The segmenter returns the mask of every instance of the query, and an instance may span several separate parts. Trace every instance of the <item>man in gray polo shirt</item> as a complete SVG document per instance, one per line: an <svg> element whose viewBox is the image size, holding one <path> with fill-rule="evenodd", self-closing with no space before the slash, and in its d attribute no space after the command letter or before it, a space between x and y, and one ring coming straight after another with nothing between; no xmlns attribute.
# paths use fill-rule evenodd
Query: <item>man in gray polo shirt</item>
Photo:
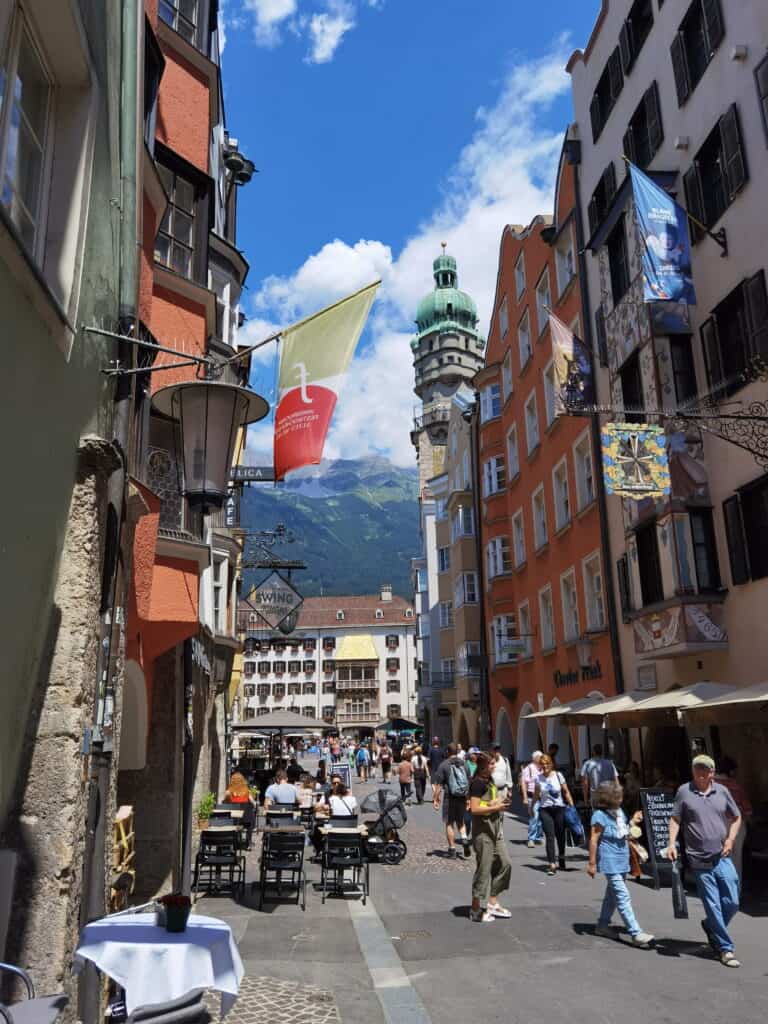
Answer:
<svg viewBox="0 0 768 1024"><path fill-rule="evenodd" d="M678 789L670 822L668 855L673 861L677 856L676 842L681 828L688 862L695 876L698 893L706 912L706 920L701 922L710 946L718 955L721 963L729 967L739 967L740 963L734 955L734 945L726 928L739 908L739 879L730 856L741 824L740 812L729 791L723 786L714 782L715 762L708 755L697 755L692 762L692 782L685 784Z"/></svg>

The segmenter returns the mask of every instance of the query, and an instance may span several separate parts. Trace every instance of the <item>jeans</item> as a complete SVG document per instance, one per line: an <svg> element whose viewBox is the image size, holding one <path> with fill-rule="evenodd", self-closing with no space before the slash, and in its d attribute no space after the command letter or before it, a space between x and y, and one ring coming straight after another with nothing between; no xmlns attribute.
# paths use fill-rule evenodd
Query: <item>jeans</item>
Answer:
<svg viewBox="0 0 768 1024"><path fill-rule="evenodd" d="M416 772L414 776L415 793L418 803L422 803L424 800L427 778L426 773L422 773Z"/></svg>
<svg viewBox="0 0 768 1024"><path fill-rule="evenodd" d="M630 895L626 885L624 876L620 874L606 874L606 890L598 922L599 926L607 927L610 923L613 913L617 909L629 934L633 936L640 933L641 929L634 915Z"/></svg>
<svg viewBox="0 0 768 1024"><path fill-rule="evenodd" d="M528 828L528 841L539 841L543 839L543 831L540 818L540 805L539 801L534 801L531 795L530 799L533 807L533 814L529 817Z"/></svg>
<svg viewBox="0 0 768 1024"><path fill-rule="evenodd" d="M697 891L705 910L707 924L715 944L721 952L733 951L734 945L727 930L727 926L739 908L739 882L736 869L731 859L727 857L719 857L710 870L694 870Z"/></svg>
<svg viewBox="0 0 768 1024"><path fill-rule="evenodd" d="M400 785L401 794L401 798L405 801L410 801L412 793L411 788L411 782L401 782Z"/></svg>
<svg viewBox="0 0 768 1024"><path fill-rule="evenodd" d="M476 866L472 883L472 897L480 902L481 906L487 906L489 896L495 898L509 887L511 868L503 833L496 837L484 832L477 832L472 841L476 859Z"/></svg>
<svg viewBox="0 0 768 1024"><path fill-rule="evenodd" d="M558 859L563 862L565 858L565 830L564 807L552 806L540 808L541 824L545 833L547 859L551 865L555 862L555 846L557 842Z"/></svg>

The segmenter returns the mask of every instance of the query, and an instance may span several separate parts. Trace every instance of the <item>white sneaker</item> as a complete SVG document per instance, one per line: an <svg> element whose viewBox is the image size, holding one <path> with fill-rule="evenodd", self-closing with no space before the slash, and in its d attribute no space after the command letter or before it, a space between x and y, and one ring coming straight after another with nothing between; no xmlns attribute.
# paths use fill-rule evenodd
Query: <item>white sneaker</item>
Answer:
<svg viewBox="0 0 768 1024"><path fill-rule="evenodd" d="M653 942L655 937L654 935L642 931L632 936L633 944L639 946L646 946Z"/></svg>
<svg viewBox="0 0 768 1024"><path fill-rule="evenodd" d="M476 911L470 910L470 920L476 923L490 923L494 921L494 916L486 910L482 908Z"/></svg>
<svg viewBox="0 0 768 1024"><path fill-rule="evenodd" d="M487 908L487 913L495 917L508 919L512 916L510 911L499 904L492 904L490 902Z"/></svg>
<svg viewBox="0 0 768 1024"><path fill-rule="evenodd" d="M720 962L725 966L732 968L738 968L741 966L740 962L731 951L725 951L720 954Z"/></svg>
<svg viewBox="0 0 768 1024"><path fill-rule="evenodd" d="M527 845L528 848L534 848L536 844L533 840L528 840Z"/></svg>

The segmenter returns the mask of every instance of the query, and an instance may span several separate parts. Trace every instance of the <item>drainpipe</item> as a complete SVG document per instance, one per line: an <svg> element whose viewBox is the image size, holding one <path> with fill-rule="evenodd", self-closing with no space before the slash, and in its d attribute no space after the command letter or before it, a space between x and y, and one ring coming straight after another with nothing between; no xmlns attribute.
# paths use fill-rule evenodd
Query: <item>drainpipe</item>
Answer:
<svg viewBox="0 0 768 1024"><path fill-rule="evenodd" d="M475 528L475 549L481 598L479 602L480 624L480 676L479 685L480 707L480 724L478 737L481 747L486 749L490 746L491 736L489 677L486 644L486 628L484 570L484 561L482 555L480 481L477 469L479 462L479 439L477 403L474 404L470 421L470 475L473 487Z"/></svg>
<svg viewBox="0 0 768 1024"><path fill-rule="evenodd" d="M91 738L91 764L86 831L81 924L99 917L105 912L107 819L113 751L114 677L120 662L128 559L121 556L126 506L127 467L133 394L133 376L116 376L113 404L113 444L122 462L108 481L108 521L102 591L101 634L96 685L95 720ZM143 12L138 0L123 0L120 39L121 66L119 108L119 152L120 206L118 300L119 334L130 335L136 333L138 233L136 183L138 115L139 40L143 39ZM100 985L97 971L88 969L80 986L78 1002L81 1020L98 1020L100 1013ZM117 355L124 367L133 365L133 345L120 341Z"/></svg>
<svg viewBox="0 0 768 1024"><path fill-rule="evenodd" d="M591 417L592 459L597 488L597 498L601 537L602 556L604 567L605 588L613 669L617 693L623 693L625 689L618 630L618 620L613 579L613 562L610 544L606 496L603 472L600 432L601 425L599 414L593 413ZM584 339L589 356L590 368L596 392L597 385L592 332L592 318L587 281L587 270L580 187L580 143L573 140L569 158L574 170L575 212L579 269L579 285L584 324Z"/></svg>

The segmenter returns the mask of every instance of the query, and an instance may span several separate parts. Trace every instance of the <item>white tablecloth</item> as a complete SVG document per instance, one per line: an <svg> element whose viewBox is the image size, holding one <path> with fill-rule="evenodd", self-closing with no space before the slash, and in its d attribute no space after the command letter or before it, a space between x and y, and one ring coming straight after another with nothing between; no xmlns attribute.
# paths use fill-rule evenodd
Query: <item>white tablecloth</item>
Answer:
<svg viewBox="0 0 768 1024"><path fill-rule="evenodd" d="M102 919L88 925L82 930L72 969L77 974L87 959L125 989L126 1008L129 1014L139 1006L173 1000L194 990L213 989L222 992L221 1007L222 1018L236 1001L244 969L229 926L219 919L191 914L185 933L170 933L155 924L154 914L144 913Z"/></svg>

